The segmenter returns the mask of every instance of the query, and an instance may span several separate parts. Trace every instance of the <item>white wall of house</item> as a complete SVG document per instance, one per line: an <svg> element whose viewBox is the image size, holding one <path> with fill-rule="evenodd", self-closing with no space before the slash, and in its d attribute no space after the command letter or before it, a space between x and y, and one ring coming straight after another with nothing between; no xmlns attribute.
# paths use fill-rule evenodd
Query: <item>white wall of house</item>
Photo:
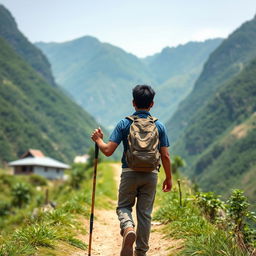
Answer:
<svg viewBox="0 0 256 256"><path fill-rule="evenodd" d="M34 166L33 171L34 169L34 174L36 174L44 177L48 179L63 179L64 174L64 170L62 169L50 167L44 167Z"/></svg>

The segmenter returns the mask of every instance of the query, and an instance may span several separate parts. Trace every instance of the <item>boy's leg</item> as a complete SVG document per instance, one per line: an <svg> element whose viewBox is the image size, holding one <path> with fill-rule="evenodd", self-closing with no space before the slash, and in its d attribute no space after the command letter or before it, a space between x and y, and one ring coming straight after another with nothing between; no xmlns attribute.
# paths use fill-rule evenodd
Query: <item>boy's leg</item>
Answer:
<svg viewBox="0 0 256 256"><path fill-rule="evenodd" d="M137 227L136 236L137 234L136 243L136 247L135 251L137 256L145 256L149 248L148 244L151 227L151 215L156 191L157 179L158 175L155 173L143 173L140 176L140 187L138 188L137 203L136 207L137 217L138 222Z"/></svg>
<svg viewBox="0 0 256 256"><path fill-rule="evenodd" d="M123 236L123 232L126 228L135 226L132 217L132 207L134 206L137 193L136 177L136 173L130 172L125 172L121 174L121 180L119 188L118 203L118 205L116 210L120 223L121 233Z"/></svg>

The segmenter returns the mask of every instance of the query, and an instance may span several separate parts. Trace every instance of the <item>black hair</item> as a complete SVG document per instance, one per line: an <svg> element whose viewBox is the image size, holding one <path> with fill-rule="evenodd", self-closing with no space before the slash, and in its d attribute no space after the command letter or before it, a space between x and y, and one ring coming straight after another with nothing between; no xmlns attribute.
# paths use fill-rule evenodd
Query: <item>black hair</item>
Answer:
<svg viewBox="0 0 256 256"><path fill-rule="evenodd" d="M155 91L153 90L151 86L147 85L138 85L133 88L133 99L137 108L149 108L151 103L152 103L155 95Z"/></svg>

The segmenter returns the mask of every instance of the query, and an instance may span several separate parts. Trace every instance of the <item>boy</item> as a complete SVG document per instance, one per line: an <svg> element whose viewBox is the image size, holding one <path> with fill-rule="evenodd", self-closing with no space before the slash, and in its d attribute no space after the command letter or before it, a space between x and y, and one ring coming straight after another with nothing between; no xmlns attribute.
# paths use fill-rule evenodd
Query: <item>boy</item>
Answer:
<svg viewBox="0 0 256 256"><path fill-rule="evenodd" d="M134 120L129 118L125 118L118 123L111 135L108 143L103 142L103 134L100 128L95 130L91 137L93 141L97 143L102 153L108 156L112 155L122 140L124 148L122 160L122 169L121 180L119 189L118 204L116 211L120 222L121 234L123 237L123 242L120 256L133 256L133 244L136 239L135 256L145 256L149 248L148 244L151 225L151 215L155 196L158 172L158 167L150 171L140 171L129 168L128 163L127 152L129 148L128 143L128 136L130 132L130 128ZM171 164L169 153L168 151L169 143L165 128L163 124L157 120L153 120L157 129L157 133L158 148L160 156L166 177L163 183L163 191L166 192L170 191L172 187ZM149 112L153 106L155 93L153 89L147 85L137 85L133 90L133 106L136 111L132 117L143 118L150 118L151 116ZM138 226L137 226L136 234L134 230L134 224L131 213L137 197L136 209Z"/></svg>

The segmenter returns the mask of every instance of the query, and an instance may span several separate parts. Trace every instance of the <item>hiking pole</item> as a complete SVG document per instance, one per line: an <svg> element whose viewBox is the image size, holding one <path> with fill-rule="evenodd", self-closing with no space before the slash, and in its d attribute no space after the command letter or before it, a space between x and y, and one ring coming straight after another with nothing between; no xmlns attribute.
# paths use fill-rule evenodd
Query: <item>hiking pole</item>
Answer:
<svg viewBox="0 0 256 256"><path fill-rule="evenodd" d="M91 252L92 236L93 229L94 211L95 194L96 188L96 184L97 170L98 156L99 152L99 148L96 142L95 145L95 151L94 168L93 183L92 200L91 208L90 223L90 227L89 244L89 249L88 256L91 256Z"/></svg>
<svg viewBox="0 0 256 256"><path fill-rule="evenodd" d="M178 182L179 194L180 203L180 207L182 207L182 197L181 184L181 180L179 179L176 181Z"/></svg>

